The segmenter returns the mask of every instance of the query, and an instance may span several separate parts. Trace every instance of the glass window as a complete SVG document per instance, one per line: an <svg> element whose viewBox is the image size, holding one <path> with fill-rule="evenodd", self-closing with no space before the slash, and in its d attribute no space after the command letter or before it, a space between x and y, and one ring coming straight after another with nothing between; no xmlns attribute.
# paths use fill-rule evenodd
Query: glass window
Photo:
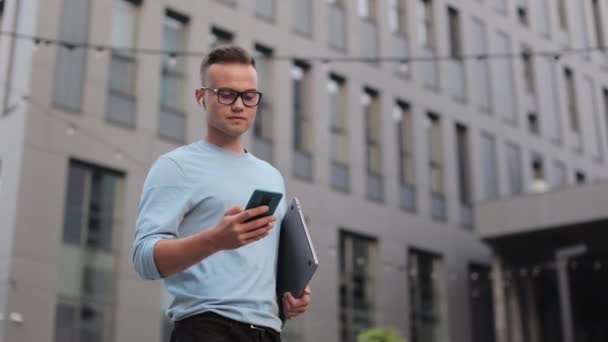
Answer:
<svg viewBox="0 0 608 342"><path fill-rule="evenodd" d="M389 0L389 11L388 22L389 28L391 32L396 33L407 34L407 24L406 7L405 0Z"/></svg>
<svg viewBox="0 0 608 342"><path fill-rule="evenodd" d="M498 189L498 177L496 153L496 141L493 135L485 133L482 136L483 166L483 192L485 200L497 198L499 194Z"/></svg>
<svg viewBox="0 0 608 342"><path fill-rule="evenodd" d="M85 75L87 49L70 49L59 47L57 53L54 84L53 89L53 103L60 108L76 112L81 112ZM64 0L62 6L62 12L58 35L58 39L65 41L78 42L87 42L89 33L89 22L90 0Z"/></svg>
<svg viewBox="0 0 608 342"><path fill-rule="evenodd" d="M431 182L431 191L436 194L444 194L443 153L443 141L439 116L428 112L426 119L426 127L430 154L429 162Z"/></svg>
<svg viewBox="0 0 608 342"><path fill-rule="evenodd" d="M576 133L580 133L580 123L578 109L577 96L574 77L572 70L568 68L564 68L564 74L566 90L566 100L570 121L570 127L572 131Z"/></svg>
<svg viewBox="0 0 608 342"><path fill-rule="evenodd" d="M531 164L532 178L532 192L544 192L548 190L548 185L545 176L545 170L543 157L539 154L535 153L532 156Z"/></svg>
<svg viewBox="0 0 608 342"><path fill-rule="evenodd" d="M184 111L184 102L183 95L185 92L185 80L184 71L186 59L170 55L163 56L161 74L161 85L160 102L161 108L167 108L176 110L181 112ZM163 49L166 51L182 51L186 50L186 30L188 19L184 16L172 11L167 11L164 18L163 25Z"/></svg>
<svg viewBox="0 0 608 342"><path fill-rule="evenodd" d="M273 130L274 112L272 103L273 95L273 63L271 58L273 54L273 49L256 43L254 50L254 55L256 63L256 67L258 78L258 88L263 94L261 102L258 106L254 123L253 132L254 136L269 142L273 142Z"/></svg>
<svg viewBox="0 0 608 342"><path fill-rule="evenodd" d="M472 187L471 180L470 160L469 141L469 135L468 128L461 124L456 124L456 132L458 173L459 185L460 204L466 207L470 207L473 202L471 187Z"/></svg>
<svg viewBox="0 0 608 342"><path fill-rule="evenodd" d="M563 162L557 161L554 164L554 174L553 189L557 189L565 187L568 183L567 175L568 175L567 171L566 166Z"/></svg>
<svg viewBox="0 0 608 342"><path fill-rule="evenodd" d="M477 66L474 70L476 77L474 78L478 96L477 102L481 111L488 112L491 110L492 96L492 85L490 79L490 61L486 58L482 58L475 62ZM483 21L477 18L473 18L473 34L472 38L474 46L473 54L484 55L488 53L488 37L486 25Z"/></svg>
<svg viewBox="0 0 608 342"><path fill-rule="evenodd" d="M413 186L415 183L414 147L413 124L413 119L409 104L401 101L397 101L393 110L397 128L399 159L399 178L400 184Z"/></svg>
<svg viewBox="0 0 608 342"><path fill-rule="evenodd" d="M363 108L363 112L365 125L366 149L366 166L369 175L382 176L382 153L381 138L382 134L381 129L381 114L379 96L378 92L372 89L366 88L361 97L361 103Z"/></svg>
<svg viewBox="0 0 608 342"><path fill-rule="evenodd" d="M500 82L495 82L494 84L496 93L495 100L495 107L497 112L501 113L508 122L514 125L517 124L518 120L515 91L515 84L513 64L513 60L509 58L498 59L493 62L496 79L501 80ZM513 53L512 50L511 39L507 34L501 31L497 31L497 52L508 54Z"/></svg>
<svg viewBox="0 0 608 342"><path fill-rule="evenodd" d="M462 46L462 40L460 28L460 18L458 10L452 7L448 7L448 21L449 27L450 45L450 55L452 58L459 59L463 56Z"/></svg>
<svg viewBox="0 0 608 342"><path fill-rule="evenodd" d="M534 67L532 53L531 49L526 46L522 46L522 58L524 78L526 90L529 94L535 94L535 84Z"/></svg>
<svg viewBox="0 0 608 342"><path fill-rule="evenodd" d="M557 0L557 5L559 28L566 32L568 29L568 20L567 11L566 0Z"/></svg>
<svg viewBox="0 0 608 342"><path fill-rule="evenodd" d="M216 27L212 27L210 32L210 36L209 47L211 49L224 45L233 43L234 38L234 34L225 30Z"/></svg>
<svg viewBox="0 0 608 342"><path fill-rule="evenodd" d="M291 67L292 89L293 133L293 145L296 150L312 154L312 118L308 106L310 102L311 86L311 79L310 66L303 62L294 62Z"/></svg>
<svg viewBox="0 0 608 342"><path fill-rule="evenodd" d="M433 11L432 0L417 0L417 18L418 39L421 46L429 48L433 50L435 46L434 37L434 20Z"/></svg>
<svg viewBox="0 0 608 342"><path fill-rule="evenodd" d="M275 14L275 0L255 0L254 3L255 4L254 11L255 15L263 19L270 20L274 20Z"/></svg>
<svg viewBox="0 0 608 342"><path fill-rule="evenodd" d="M306 35L312 35L313 19L313 4L312 0L291 0L292 6L292 22L294 31Z"/></svg>
<svg viewBox="0 0 608 342"><path fill-rule="evenodd" d="M378 248L376 239L340 230L339 235L339 279L340 285L339 289L340 307L340 333L342 341L354 341L359 333L373 326L376 309L375 299L376 295L376 273L378 262Z"/></svg>
<svg viewBox="0 0 608 342"><path fill-rule="evenodd" d="M469 270L470 305L472 313L472 320L474 329L472 329L472 342L496 342L495 332L493 298L493 289L491 277L491 270L489 266L470 264Z"/></svg>
<svg viewBox="0 0 608 342"><path fill-rule="evenodd" d="M522 168L521 151L518 145L511 144L507 144L506 148L507 160L507 168L509 179L509 187L510 195L514 195L519 194L523 192Z"/></svg>
<svg viewBox="0 0 608 342"><path fill-rule="evenodd" d="M408 275L410 306L410 334L412 342L441 341L447 340L445 329L446 323L444 311L445 302L446 298L443 283L445 278L443 262L441 257L422 251L410 249L408 253Z"/></svg>
<svg viewBox="0 0 608 342"><path fill-rule="evenodd" d="M120 173L103 168L71 160L69 167L66 193L67 193L64 218L63 239L60 260L58 301L56 308L55 341L60 342L98 341L105 342L112 340L112 314L115 308L118 238L122 228L124 197L124 176Z"/></svg>
<svg viewBox="0 0 608 342"><path fill-rule="evenodd" d="M343 78L339 76L331 75L328 80L327 87L328 101L330 116L330 125L331 139L330 156L331 160L346 165L349 163L349 142L348 125L347 102L346 86Z"/></svg>

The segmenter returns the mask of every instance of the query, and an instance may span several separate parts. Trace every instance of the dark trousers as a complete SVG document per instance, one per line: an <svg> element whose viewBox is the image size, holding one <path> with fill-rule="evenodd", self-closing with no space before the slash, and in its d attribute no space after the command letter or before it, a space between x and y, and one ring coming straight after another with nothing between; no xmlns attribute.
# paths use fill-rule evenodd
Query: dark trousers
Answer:
<svg viewBox="0 0 608 342"><path fill-rule="evenodd" d="M179 321L175 322L170 342L281 342L280 333L270 328L253 325L240 322L210 312L191 316Z"/></svg>

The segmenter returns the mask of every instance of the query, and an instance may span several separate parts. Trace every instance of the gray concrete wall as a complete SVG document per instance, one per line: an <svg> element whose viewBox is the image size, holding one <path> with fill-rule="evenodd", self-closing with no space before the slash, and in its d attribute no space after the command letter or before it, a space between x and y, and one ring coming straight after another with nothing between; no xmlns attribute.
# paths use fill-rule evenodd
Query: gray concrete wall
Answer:
<svg viewBox="0 0 608 342"><path fill-rule="evenodd" d="M595 141L587 137L582 152L574 151L563 102L559 114L565 131L562 143L553 142L552 111L547 110L550 78L536 69L542 128L541 137L529 134L525 124L526 105L520 60L514 63L519 125L506 124L502 116L481 114L471 99L479 89L467 78L465 103L455 102L449 92L448 64L440 63L438 93L423 88L421 65L412 64L413 78L405 81L392 76L393 65L368 66L362 63L330 63L328 70L347 77L351 150L351 190L349 194L336 193L329 188L329 131L325 95L325 65L313 63L312 70L315 87L312 99L315 134L313 183L292 178L290 61L274 62L275 163L287 179L289 196L298 195L309 217L311 232L322 264L311 285L314 294L312 307L298 325L303 331L303 341L333 341L338 339L338 228L343 228L375 236L379 239L381 265L377 273L378 325L391 324L409 335L409 304L406 267L408 247L415 247L441 254L445 260L446 333L453 342L468 342L470 337L469 298L467 268L468 262L490 263L490 254L474 232L460 228L454 128L456 121L467 125L470 133L475 200L482 197L480 133L489 131L497 140L500 195L507 196L507 179L504 143L513 141L522 146L525 188L531 187L530 152L535 151L544 154L546 172L550 178L554 159L566 163L571 183L574 168L584 170L590 179L607 176L605 164L590 152ZM0 140L0 154L4 163L2 198L14 198L17 202L0 205L1 230L16 233L6 244L14 247L10 254L1 249L0 262L10 263L15 286L8 291L8 310L23 313L23 324L8 324L5 341L52 341L68 163L71 157L122 171L126 173L125 216L120 239L117 304L114 331L115 341L160 340L161 283L140 281L133 272L130 257L136 210L143 180L150 164L162 153L176 147L157 138L160 56L139 56L136 130L126 130L105 123L109 55L95 56L94 50L88 53L82 114L67 113L54 108L51 101L56 47L41 47L30 61L24 57L23 79L36 81L24 84L32 98L25 112L0 121ZM140 47L161 48L161 20L166 5L191 17L188 50L206 51L210 26L216 25L235 33L237 43L250 48L256 41L273 48L277 55L315 56L339 54L327 47L325 1L314 1L313 38L292 33L290 1L277 1L276 20L268 23L253 16L253 1L238 1L235 8L213 1L143 0L137 41ZM567 40L558 33L555 10L552 6L552 41L539 36L534 8L531 13L532 29L522 28L516 19L512 2L507 17L496 14L492 1L465 0L456 2L433 1L439 56L448 54L447 3L453 4L460 12L466 52L471 44L468 33L474 17L482 18L487 25L490 51L494 50L497 29L509 33L514 50L523 42L538 49L559 49ZM382 205L365 200L364 126L359 99L363 85L380 90L382 105L383 153L386 199ZM390 110L396 96L411 103L415 122L417 213L399 211L396 137ZM430 220L430 188L427 138L423 131L425 112L432 111L440 115L443 133L448 214L446 223ZM559 60L558 65L572 65L578 83L585 74L595 80L597 108L601 108L600 86L608 86L603 70L608 64L603 56L593 55L591 63L577 55ZM35 4L28 13L35 34L56 37L61 0L38 2L27 0ZM110 2L93 1L90 42L109 43ZM359 54L359 24L354 1L347 1L348 54ZM188 143L203 137L203 114L193 100L187 104ZM423 54L416 40L415 1L407 1L409 44L412 57ZM381 55L391 56L389 32L385 20L379 20ZM198 83L198 58L187 59L188 85L192 90ZM595 124L590 116L582 112L584 137ZM602 108L600 126L606 147L606 116ZM571 18L572 42L577 42L577 17ZM78 126L74 136L65 134L70 122ZM387 13L387 2L380 1L379 13ZM465 65L467 76L476 61L469 61ZM560 92L564 98L560 67ZM120 149L123 158L115 158ZM502 80L491 78L493 84Z"/></svg>

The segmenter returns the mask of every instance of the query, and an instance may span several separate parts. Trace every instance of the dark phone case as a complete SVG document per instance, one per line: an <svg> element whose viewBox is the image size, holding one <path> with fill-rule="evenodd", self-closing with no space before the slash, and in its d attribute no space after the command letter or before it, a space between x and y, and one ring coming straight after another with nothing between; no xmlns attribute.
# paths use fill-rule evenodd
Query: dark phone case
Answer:
<svg viewBox="0 0 608 342"><path fill-rule="evenodd" d="M261 206L266 205L270 208L268 211L262 214L247 220L247 222L266 216L272 215L275 211L278 206L283 195L280 193L261 190L255 190L249 200L247 205L245 209L250 209Z"/></svg>

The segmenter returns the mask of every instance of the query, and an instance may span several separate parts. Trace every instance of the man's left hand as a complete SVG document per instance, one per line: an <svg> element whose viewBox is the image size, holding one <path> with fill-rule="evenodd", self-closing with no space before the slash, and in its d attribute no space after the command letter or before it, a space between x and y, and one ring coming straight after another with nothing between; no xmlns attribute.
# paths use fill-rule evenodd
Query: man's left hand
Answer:
<svg viewBox="0 0 608 342"><path fill-rule="evenodd" d="M286 319L292 319L303 313L307 310L310 303L311 293L309 287L306 287L303 295L299 298L295 298L290 292L286 292L283 297L283 306Z"/></svg>

